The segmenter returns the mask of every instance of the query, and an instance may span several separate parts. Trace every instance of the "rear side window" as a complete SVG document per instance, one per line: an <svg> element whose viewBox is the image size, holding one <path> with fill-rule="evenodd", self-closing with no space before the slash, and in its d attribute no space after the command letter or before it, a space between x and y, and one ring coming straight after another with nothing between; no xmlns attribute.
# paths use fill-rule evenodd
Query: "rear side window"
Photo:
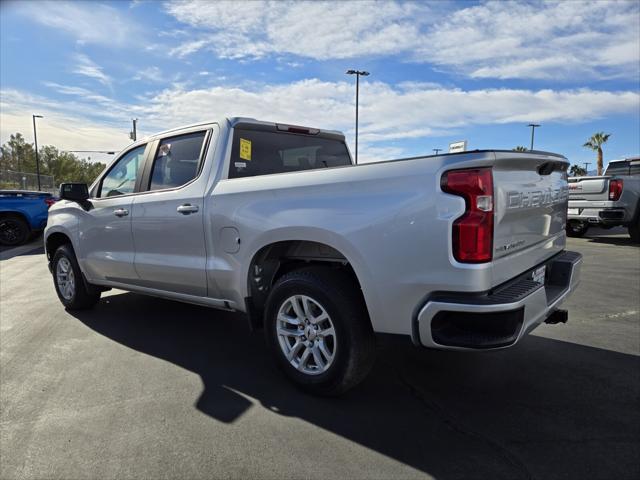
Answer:
<svg viewBox="0 0 640 480"><path fill-rule="evenodd" d="M237 178L298 171L339 166L352 165L346 146L342 141L324 138L311 135L302 135L280 132L257 131L244 129L235 129L228 178Z"/></svg>
<svg viewBox="0 0 640 480"><path fill-rule="evenodd" d="M163 139L160 143L153 164L149 190L156 190L179 187L193 180L198 174L203 145L206 132L202 131Z"/></svg>
<svg viewBox="0 0 640 480"><path fill-rule="evenodd" d="M629 161L617 161L615 162L610 162L607 167L605 174L608 175L627 175L629 172Z"/></svg>
<svg viewBox="0 0 640 480"><path fill-rule="evenodd" d="M630 169L629 174L632 175L640 175L640 160L631 160L630 163Z"/></svg>

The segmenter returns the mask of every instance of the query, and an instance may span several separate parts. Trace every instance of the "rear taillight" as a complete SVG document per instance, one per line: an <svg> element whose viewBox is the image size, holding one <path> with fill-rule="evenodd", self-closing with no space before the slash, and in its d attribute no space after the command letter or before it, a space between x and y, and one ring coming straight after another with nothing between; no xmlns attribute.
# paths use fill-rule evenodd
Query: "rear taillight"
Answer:
<svg viewBox="0 0 640 480"><path fill-rule="evenodd" d="M609 200L616 201L620 199L623 189L623 179L611 179L609 182L609 194L608 196Z"/></svg>
<svg viewBox="0 0 640 480"><path fill-rule="evenodd" d="M57 201L53 198L49 197L45 197L44 200L44 201L47 206L48 209L50 207Z"/></svg>
<svg viewBox="0 0 640 480"><path fill-rule="evenodd" d="M490 168L477 168L479 169L456 170L447 172L442 176L441 187L445 192L463 197L467 206L464 214L453 222L453 255L457 261L465 263L481 263L490 261L492 257L494 212L493 207L493 188L492 173Z"/></svg>

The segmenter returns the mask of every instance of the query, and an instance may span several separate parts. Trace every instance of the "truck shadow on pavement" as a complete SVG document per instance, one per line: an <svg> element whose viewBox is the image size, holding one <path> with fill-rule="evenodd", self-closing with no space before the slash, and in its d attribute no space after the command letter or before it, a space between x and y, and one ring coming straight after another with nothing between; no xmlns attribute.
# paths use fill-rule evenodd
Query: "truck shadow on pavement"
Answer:
<svg viewBox="0 0 640 480"><path fill-rule="evenodd" d="M629 246L637 248L640 247L640 244L633 242L630 237L625 238L623 237L612 237L603 236L601 237L587 237L587 240L591 243L612 245L621 246Z"/></svg>
<svg viewBox="0 0 640 480"><path fill-rule="evenodd" d="M194 399L196 408L219 422L234 422L256 404L284 416L293 416L441 479L466 478L640 478L640 468L636 456L640 445L639 378L640 357L532 336L513 349L490 353L434 352L395 342L380 346L376 366L364 383L343 397L329 399L310 396L290 385L268 358L261 332L250 334L245 320L238 315L127 293L105 296L95 310L73 314L92 330L128 347L186 368L202 377L204 389L199 399ZM287 439L264 439L275 442Z"/></svg>

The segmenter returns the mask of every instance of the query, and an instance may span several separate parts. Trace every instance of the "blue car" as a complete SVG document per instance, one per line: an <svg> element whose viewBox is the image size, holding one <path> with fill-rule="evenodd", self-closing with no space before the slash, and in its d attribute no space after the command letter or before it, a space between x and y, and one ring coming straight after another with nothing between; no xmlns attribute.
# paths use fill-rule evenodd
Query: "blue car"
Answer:
<svg viewBox="0 0 640 480"><path fill-rule="evenodd" d="M52 194L44 192L16 190L0 190L0 245L15 246L25 242L35 234L43 230L47 222L49 207L57 200Z"/></svg>

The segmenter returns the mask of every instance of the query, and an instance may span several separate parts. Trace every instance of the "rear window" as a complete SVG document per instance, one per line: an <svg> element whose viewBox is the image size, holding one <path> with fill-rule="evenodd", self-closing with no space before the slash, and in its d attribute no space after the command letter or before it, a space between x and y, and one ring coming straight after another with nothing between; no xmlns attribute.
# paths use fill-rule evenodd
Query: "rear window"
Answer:
<svg viewBox="0 0 640 480"><path fill-rule="evenodd" d="M629 171L629 161L617 161L615 162L610 162L607 167L605 174L608 175L628 175Z"/></svg>
<svg viewBox="0 0 640 480"><path fill-rule="evenodd" d="M240 129L235 129L228 178L237 178L341 166L351 165L351 161L345 144L339 140L335 140L308 135Z"/></svg>

